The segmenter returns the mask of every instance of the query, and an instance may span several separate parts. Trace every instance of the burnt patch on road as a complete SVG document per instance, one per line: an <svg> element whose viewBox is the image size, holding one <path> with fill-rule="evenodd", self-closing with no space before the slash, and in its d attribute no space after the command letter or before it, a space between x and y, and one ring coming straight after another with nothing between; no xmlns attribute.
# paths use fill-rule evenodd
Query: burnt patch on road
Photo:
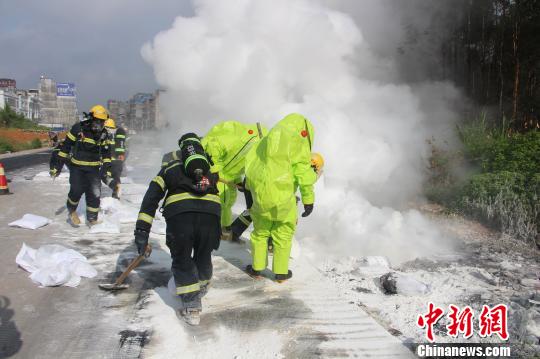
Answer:
<svg viewBox="0 0 540 359"><path fill-rule="evenodd" d="M153 289L157 287L167 287L168 282L172 275L171 270L165 270L161 271L139 271L139 276L144 280L143 284L142 289Z"/></svg>
<svg viewBox="0 0 540 359"><path fill-rule="evenodd" d="M94 242L93 240L85 239L81 239L74 242L77 244L87 246L93 244Z"/></svg>
<svg viewBox="0 0 540 359"><path fill-rule="evenodd" d="M151 296L151 293L147 291L140 291L140 292L136 300L136 302L135 306L136 310L141 310L147 307L149 303L149 300Z"/></svg>
<svg viewBox="0 0 540 359"><path fill-rule="evenodd" d="M142 350L150 341L151 336L151 332L148 330L124 330L117 333L120 337L119 340L118 357L127 358L142 358L143 356Z"/></svg>
<svg viewBox="0 0 540 359"><path fill-rule="evenodd" d="M141 331L127 330L122 331L117 334L120 336L119 343L121 349L125 346L136 346L142 348L150 342L150 334L148 330Z"/></svg>

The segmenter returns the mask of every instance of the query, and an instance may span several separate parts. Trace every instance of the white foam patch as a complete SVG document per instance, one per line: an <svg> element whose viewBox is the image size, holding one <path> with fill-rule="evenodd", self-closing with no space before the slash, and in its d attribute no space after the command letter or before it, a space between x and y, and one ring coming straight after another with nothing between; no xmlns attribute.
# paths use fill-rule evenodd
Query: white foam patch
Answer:
<svg viewBox="0 0 540 359"><path fill-rule="evenodd" d="M108 221L103 221L103 222L96 225L94 225L90 228L89 233L94 234L99 234L97 233L104 234L102 233L113 234L118 234L120 233L120 229L119 224Z"/></svg>
<svg viewBox="0 0 540 359"><path fill-rule="evenodd" d="M146 317L153 329L153 336L159 339L159 345L145 347L145 355L149 357L156 357L169 355L174 356L181 351L185 357L202 358L249 358L255 356L263 358L282 358L281 352L285 339L274 328L264 328L254 331L235 332L220 323L211 328L211 335L206 339L200 334L196 341L182 320L176 317L175 310L178 306L178 299L170 293L169 289L165 287L157 287L148 300L148 305L141 314ZM204 310L201 319L201 326L204 327Z"/></svg>

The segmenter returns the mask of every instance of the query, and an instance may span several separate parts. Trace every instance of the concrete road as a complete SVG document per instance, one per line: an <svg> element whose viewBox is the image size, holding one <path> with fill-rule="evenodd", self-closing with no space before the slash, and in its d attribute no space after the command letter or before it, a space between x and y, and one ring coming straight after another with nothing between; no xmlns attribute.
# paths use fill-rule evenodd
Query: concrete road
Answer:
<svg viewBox="0 0 540 359"><path fill-rule="evenodd" d="M249 246L225 243L214 254L215 275L210 292L204 300L203 318L199 327L189 327L175 317L176 300L166 288L170 275L170 257L162 235L153 234L151 240L154 250L151 257L129 277L130 289L114 293L98 290L97 283L111 281L136 255L132 241L133 223L120 224L121 234L90 234L87 227L72 228L65 221L66 212L60 213L68 190L67 180L52 181L46 177L32 177L35 173L48 170L45 165L29 170L13 172L10 188L14 194L0 197L0 244L0 357L27 358L238 358L385 357L407 357L412 355L397 338L393 337L360 308L347 302L329 280L324 278L304 257L290 262L295 278L284 284L278 284L269 279L253 280L240 269L250 262ZM81 252L98 271L98 278L84 279L78 288L59 287L40 288L28 278L28 273L17 267L14 260L23 243L35 248L45 244L57 243ZM54 223L34 231L8 227L7 224L26 213L48 216ZM136 210L146 186L139 184L125 184L122 202L125 208ZM146 178L153 175L154 167L135 168L132 175Z"/></svg>

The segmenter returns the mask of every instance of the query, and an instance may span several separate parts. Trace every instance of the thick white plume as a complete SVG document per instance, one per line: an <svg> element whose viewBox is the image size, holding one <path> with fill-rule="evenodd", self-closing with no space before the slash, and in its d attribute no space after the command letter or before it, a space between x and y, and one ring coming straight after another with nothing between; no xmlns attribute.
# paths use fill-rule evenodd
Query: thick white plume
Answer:
<svg viewBox="0 0 540 359"><path fill-rule="evenodd" d="M144 59L153 66L158 83L166 90L162 109L177 137L183 131L197 131L203 134L215 122L230 119L249 122L261 121L270 127L287 113L298 112L309 118L316 128L314 150L323 154L326 160L324 183L319 184L314 216L299 221L299 231L352 255L380 254L388 256L395 261L410 259L429 252L438 246L440 236L434 227L416 211L399 212L389 206L401 207L420 193L429 149L425 140L432 135L432 129L453 117L446 105L446 98L456 99L457 93L450 85L441 83L425 84L414 88L390 82L396 69L392 61L377 58L362 36L361 27L348 15L312 1L270 0L195 1L195 17L177 17L171 29L161 32L141 50ZM432 106L426 111L426 100Z"/></svg>

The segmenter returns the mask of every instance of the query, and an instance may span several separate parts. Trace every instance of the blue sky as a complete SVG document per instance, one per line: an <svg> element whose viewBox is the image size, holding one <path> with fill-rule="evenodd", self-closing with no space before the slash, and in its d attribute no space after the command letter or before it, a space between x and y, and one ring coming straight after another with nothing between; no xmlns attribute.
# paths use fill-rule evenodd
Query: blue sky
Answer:
<svg viewBox="0 0 540 359"><path fill-rule="evenodd" d="M141 58L140 49L143 44L152 39L158 32L169 28L177 16L190 16L194 13L190 0L0 0L0 78L15 78L19 88L36 88L41 74L61 82L74 82L77 86L80 110L85 111L90 106L96 103L104 103L108 98L126 99L134 93L153 91L157 86L151 69Z"/></svg>

